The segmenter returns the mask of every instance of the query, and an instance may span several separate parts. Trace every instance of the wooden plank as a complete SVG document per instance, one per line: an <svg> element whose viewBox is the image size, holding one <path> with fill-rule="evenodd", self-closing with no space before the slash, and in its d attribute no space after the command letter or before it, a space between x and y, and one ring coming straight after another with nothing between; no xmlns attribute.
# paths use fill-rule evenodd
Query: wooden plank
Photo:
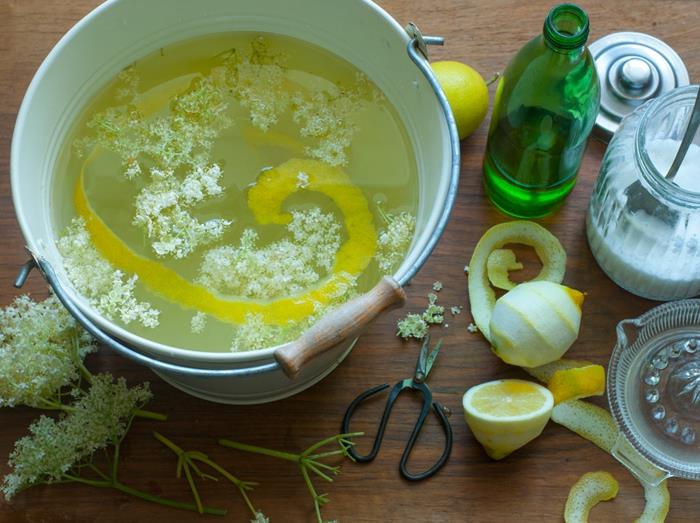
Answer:
<svg viewBox="0 0 700 523"><path fill-rule="evenodd" d="M214 405L192 398L168 386L146 370L104 351L89 358L89 367L125 376L133 383L150 379L156 396L151 408L171 415L167 423L137 421L123 450L123 481L157 494L188 499L185 483L174 478L175 460L149 433L157 429L184 447L202 450L242 478L261 483L252 494L253 502L275 521L312 521L312 505L294 465L224 449L215 444L218 436L280 449L297 449L338 431L344 409L357 393L373 385L411 375L419 345L402 342L394 336L395 321L408 311L422 310L433 280L446 283L439 300L445 305L465 305L465 313L449 319L443 349L429 381L437 399L451 408L456 441L449 463L435 478L416 484L401 480L396 465L417 413L414 398L402 398L396 406L380 456L370 465L343 464L343 474L331 485L318 485L332 500L324 512L326 517L355 522L396 521L486 521L559 521L569 488L583 472L608 469L622 485L617 499L594 509L595 520L632 521L642 512L644 494L636 481L609 456L562 428L551 424L537 440L499 463L489 460L461 420L461 395L467 387L493 378L522 377L520 370L506 366L491 354L482 338L467 332L466 280L462 271L478 238L487 227L505 219L484 198L481 183L481 161L486 139L486 124L463 144L461 187L452 219L435 253L407 289L408 303L402 310L389 313L372 326L349 357L328 379L294 398L267 405L248 407ZM24 259L23 242L14 218L9 189L9 150L15 116L25 89L39 64L62 33L98 3L94 0L5 0L0 3L0 205L0 304L8 304L17 293L10 284ZM514 52L541 29L550 1L385 0L380 3L403 24L412 19L425 33L446 36L447 46L433 51L432 59L457 59L471 64L486 77L503 68ZM606 278L591 256L583 231L588 198L605 148L591 142L576 187L562 211L543 221L562 241L569 255L567 284L588 292L580 340L568 355L605 364L614 343L614 326L618 320L640 314L655 304L624 293ZM11 505L0 501L0 520L11 522L93 521L112 522L164 519L173 522L193 521L192 515L145 503L121 494L72 485L35 488L19 495ZM700 42L695 34L700 23L700 10L696 1L581 0L591 17L591 40L618 30L638 30L663 38L684 58L693 79L700 74ZM696 483L672 480L670 486L673 501L669 521L698 521L700 511ZM203 483L201 492L207 504L229 508L229 521L247 521L246 509L235 490L224 483ZM25 408L3 411L0 451L4 456L37 413ZM442 435L435 419L429 420L411 460L416 470L429 464L441 451ZM368 419L352 428L372 432L383 402L377 400L360 412ZM28 288L39 296L45 292L41 280L35 275Z"/></svg>

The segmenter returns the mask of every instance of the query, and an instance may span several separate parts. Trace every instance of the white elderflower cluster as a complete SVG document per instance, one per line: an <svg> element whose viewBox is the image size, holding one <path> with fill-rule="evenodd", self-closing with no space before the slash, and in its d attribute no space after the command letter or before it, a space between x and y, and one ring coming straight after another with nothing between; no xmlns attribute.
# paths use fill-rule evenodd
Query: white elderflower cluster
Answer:
<svg viewBox="0 0 700 523"><path fill-rule="evenodd" d="M229 56L227 61L228 69L228 81L233 89L233 93L241 105L249 111L251 124L260 130L266 131L277 123L281 115L288 109L291 100L288 84L286 80L286 70L283 66L284 56L272 54L267 41L264 37L258 37L251 42L250 49L242 53L235 53Z"/></svg>
<svg viewBox="0 0 700 523"><path fill-rule="evenodd" d="M64 269L70 282L78 293L88 300L90 304L108 319L119 319L126 325L136 320L146 327L156 327L159 323L158 319L160 312L147 302L136 300L134 289L137 279L136 275L129 277L115 268L101 256L93 245L83 218L74 218L64 233L57 241L57 247L63 258Z"/></svg>
<svg viewBox="0 0 700 523"><path fill-rule="evenodd" d="M12 304L0 310L0 407L11 407L22 405L41 408L55 401L61 388L70 384L79 378L75 360L82 360L87 353L96 350L91 337L81 329L56 297L52 296L41 302L35 302L25 295L15 299Z"/></svg>
<svg viewBox="0 0 700 523"><path fill-rule="evenodd" d="M436 294L430 293L428 296L429 303L427 307L422 316L425 321L429 324L442 324L444 320L444 307L436 303L438 298Z"/></svg>
<svg viewBox="0 0 700 523"><path fill-rule="evenodd" d="M226 114L229 106L227 87L216 74L196 77L187 90L172 99L168 114L153 117L143 114L134 103L108 108L93 115L86 125L96 134L75 142L76 149L83 154L98 145L117 153L122 160L126 178L132 179L142 173L141 162L146 158L162 170L173 170L183 166L199 166L205 164L214 142L220 131L230 126L232 122ZM122 78L122 85L117 91L119 96L132 102L137 98L138 78L132 70Z"/></svg>
<svg viewBox="0 0 700 523"><path fill-rule="evenodd" d="M410 337L421 339L427 335L428 331L428 325L420 314L410 313L397 323L397 336L407 339Z"/></svg>
<svg viewBox="0 0 700 523"><path fill-rule="evenodd" d="M206 326L207 316L205 313L200 311L198 312L192 317L190 325L190 329L192 333L197 334L203 332Z"/></svg>
<svg viewBox="0 0 700 523"><path fill-rule="evenodd" d="M152 181L141 190L136 198L133 224L142 228L151 242L151 247L158 256L170 255L179 259L184 258L200 245L205 245L220 238L226 229L232 222L224 219L210 219L202 223L190 214L189 209L204 201L222 194L223 188L218 184L223 173L217 163L207 167L197 166L181 181L177 178L172 170L161 170L153 167L150 172Z"/></svg>
<svg viewBox="0 0 700 523"><path fill-rule="evenodd" d="M17 441L8 461L13 471L5 477L1 489L6 499L11 499L17 492L33 485L60 481L75 468L89 460L95 451L120 441L125 434L135 410L141 407L150 400L151 394L147 384L129 389L123 378L115 382L110 374L95 376L91 388L71 408L68 414L57 420L43 415L29 427L30 434Z"/></svg>
<svg viewBox="0 0 700 523"><path fill-rule="evenodd" d="M292 220L286 227L292 238L277 241L264 246L258 246L258 235L253 229L247 229L243 232L238 246L223 246L210 250L205 254L200 270L199 283L219 292L258 299L270 299L299 292L320 280L324 272L332 268L340 244L342 227L332 213L323 213L318 207L308 210L292 212Z"/></svg>
<svg viewBox="0 0 700 523"><path fill-rule="evenodd" d="M231 352L239 352L263 349L275 345L280 335L280 327L273 325L269 325L265 323L262 314L246 314L244 323L237 327L232 341L231 348Z"/></svg>
<svg viewBox="0 0 700 523"><path fill-rule="evenodd" d="M358 73L354 83L350 88L336 87L333 91L321 90L308 94L297 92L292 99L294 122L300 126L300 136L317 139L316 145L305 147L305 154L334 166L342 166L348 163L347 151L357 131L357 127L352 118L362 109L364 100L378 100L382 95L364 74Z"/></svg>
<svg viewBox="0 0 700 523"><path fill-rule="evenodd" d="M410 337L421 339L427 335L430 324L443 324L444 320L444 307L437 304L437 295L433 293L428 293L428 305L424 311L420 314L410 313L403 319L397 322L397 336L407 339Z"/></svg>
<svg viewBox="0 0 700 523"><path fill-rule="evenodd" d="M265 516L263 512L257 512L254 518L250 520L250 523L269 523L269 518Z"/></svg>
<svg viewBox="0 0 700 523"><path fill-rule="evenodd" d="M389 274L398 267L403 260L409 248L412 241L416 223L415 217L405 211L397 215L388 214L384 215L388 223L386 228L379 233L377 248L377 252L375 256L380 270L384 274Z"/></svg>

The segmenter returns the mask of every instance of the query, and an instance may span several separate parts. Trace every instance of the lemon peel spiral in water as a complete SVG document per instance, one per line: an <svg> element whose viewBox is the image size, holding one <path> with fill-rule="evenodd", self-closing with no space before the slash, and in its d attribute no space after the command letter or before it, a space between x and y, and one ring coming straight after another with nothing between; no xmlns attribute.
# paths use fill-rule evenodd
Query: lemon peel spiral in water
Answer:
<svg viewBox="0 0 700 523"><path fill-rule="evenodd" d="M261 174L256 185L249 192L249 206L260 223L265 224L271 223L284 224L291 220L291 215L281 212L281 206L288 196L300 189L297 184L299 172L304 172L309 177L305 190L319 191L332 199L343 215L347 238L340 248L331 274L320 284L299 294L271 301L228 298L212 292L201 285L188 281L175 271L158 262L137 254L99 217L90 204L84 189L84 171L80 175L75 187L74 201L77 213L84 221L93 243L98 252L116 268L137 276L142 283L153 292L181 306L211 315L222 321L237 324L244 322L247 314L260 314L266 323L282 324L305 319L314 313L319 306L330 304L336 296L341 295L354 278L366 268L375 253L377 235L368 203L361 190L354 185L342 169L329 166L315 160L292 159Z"/></svg>

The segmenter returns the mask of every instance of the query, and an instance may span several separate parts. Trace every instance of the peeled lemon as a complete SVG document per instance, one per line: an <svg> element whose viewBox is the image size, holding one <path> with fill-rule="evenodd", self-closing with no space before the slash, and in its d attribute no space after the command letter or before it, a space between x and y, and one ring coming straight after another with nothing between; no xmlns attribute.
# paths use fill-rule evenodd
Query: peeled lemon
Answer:
<svg viewBox="0 0 700 523"><path fill-rule="evenodd" d="M550 418L554 402L550 391L538 384L523 380L508 379L488 382L470 388L463 397L464 419L474 435L491 458L500 460L538 436L542 431Z"/></svg>
<svg viewBox="0 0 700 523"><path fill-rule="evenodd" d="M555 283L544 281L534 281L520 284L497 300L489 324L490 339L495 353L506 363L526 367L536 367L560 359L578 337L581 319L581 307L584 297L581 292Z"/></svg>
<svg viewBox="0 0 700 523"><path fill-rule="evenodd" d="M472 134L481 124L487 113L489 101L488 88L482 76L472 68L465 64L454 61L439 61L431 64L433 70L446 96L455 118L460 139L463 139Z"/></svg>

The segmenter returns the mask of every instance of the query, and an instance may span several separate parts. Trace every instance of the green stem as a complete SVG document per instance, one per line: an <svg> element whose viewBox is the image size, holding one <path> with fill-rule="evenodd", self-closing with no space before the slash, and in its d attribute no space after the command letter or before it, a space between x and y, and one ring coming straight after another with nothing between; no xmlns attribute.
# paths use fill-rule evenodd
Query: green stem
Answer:
<svg viewBox="0 0 700 523"><path fill-rule="evenodd" d="M500 72L496 72L489 80L485 82L487 86L489 86L499 79L501 75Z"/></svg>
<svg viewBox="0 0 700 523"><path fill-rule="evenodd" d="M338 442L339 444L341 440L353 437L365 435L363 432L357 432L355 433L339 434L325 439L320 441L309 447L302 453L302 456L307 457L314 451L333 442Z"/></svg>
<svg viewBox="0 0 700 523"><path fill-rule="evenodd" d="M311 462L307 460L303 460L303 465L308 468L313 472L323 479L329 482L333 482L333 479L326 474L321 471Z"/></svg>
<svg viewBox="0 0 700 523"><path fill-rule="evenodd" d="M286 452L273 450L251 445L245 444L222 438L218 440L219 444L226 447L232 448L246 452L256 453L287 460L295 462L299 462L302 456Z"/></svg>
<svg viewBox="0 0 700 523"><path fill-rule="evenodd" d="M100 469L92 463L89 463L87 466L102 478L107 481L110 481L110 478Z"/></svg>
<svg viewBox="0 0 700 523"><path fill-rule="evenodd" d="M321 514L320 506L318 502L318 496L311 480L305 466L300 464L300 469L305 482L314 502L315 513L316 513L318 523L323 523L323 520Z"/></svg>
<svg viewBox="0 0 700 523"><path fill-rule="evenodd" d="M74 350L72 352L72 358L75 365L78 368L81 375L89 384L93 384L93 375L88 371L79 355L79 338L77 332L76 332L73 337L74 342L73 346Z"/></svg>
<svg viewBox="0 0 700 523"><path fill-rule="evenodd" d="M169 418L167 415L147 410L141 409L135 409L133 413L135 416L146 419L150 419L160 421L165 421Z"/></svg>
<svg viewBox="0 0 700 523"><path fill-rule="evenodd" d="M203 513L203 509L202 502L200 497L195 483L191 473L188 463L185 463L184 466L185 475L191 491L195 500L198 512L201 514Z"/></svg>
<svg viewBox="0 0 700 523"><path fill-rule="evenodd" d="M173 442L166 437L156 431L151 432L155 438L171 450L177 455L181 455L184 451L178 446Z"/></svg>
<svg viewBox="0 0 700 523"><path fill-rule="evenodd" d="M125 493L142 499L148 501L166 506L198 512L198 507L190 503L183 503L153 495L140 491L118 482L113 485L113 488ZM206 514L222 516L226 515L227 511L223 509L210 507L202 507L202 513Z"/></svg>
<svg viewBox="0 0 700 523"><path fill-rule="evenodd" d="M110 488L144 500L165 506L198 512L198 508L192 504L179 502L147 493L123 484L117 481L100 481L92 480L68 474L64 474L64 479L98 488ZM226 510L218 508L207 507L203 507L203 513L208 514L222 516L226 515Z"/></svg>

